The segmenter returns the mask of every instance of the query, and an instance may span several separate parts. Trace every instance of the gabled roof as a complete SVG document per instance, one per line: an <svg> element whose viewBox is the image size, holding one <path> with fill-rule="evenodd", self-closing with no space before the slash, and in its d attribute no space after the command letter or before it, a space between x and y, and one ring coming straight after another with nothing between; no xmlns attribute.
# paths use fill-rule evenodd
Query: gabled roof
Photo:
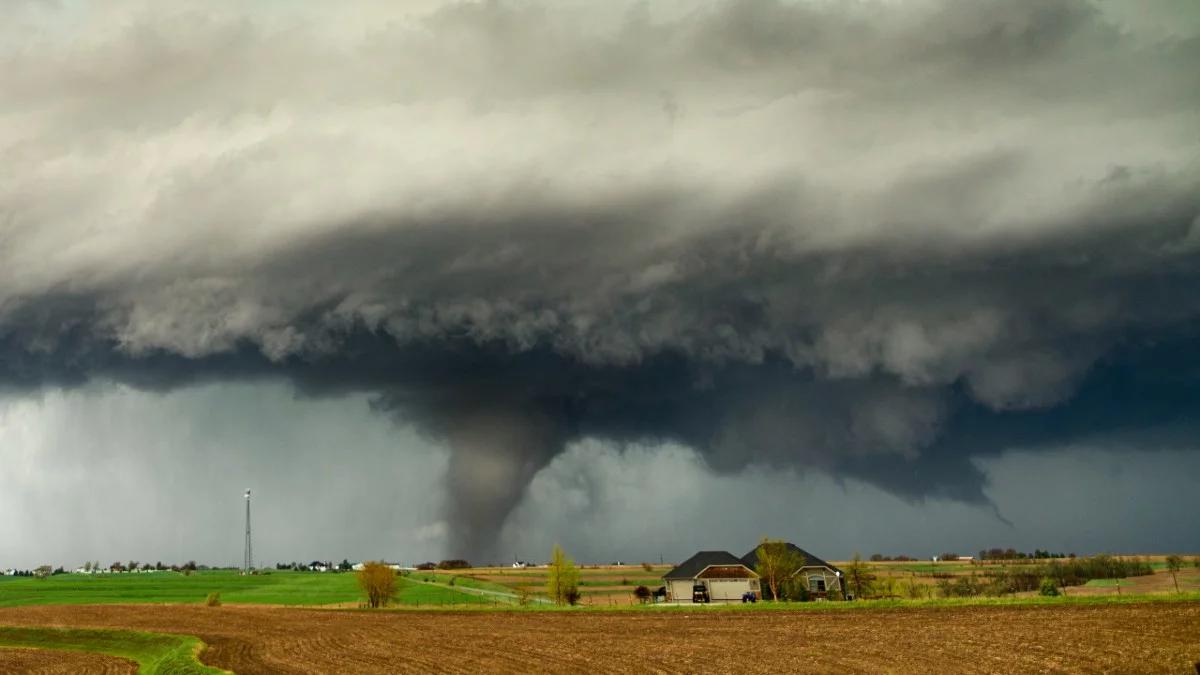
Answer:
<svg viewBox="0 0 1200 675"><path fill-rule="evenodd" d="M706 568L715 565L744 565L743 561L727 551L700 551L664 575L662 579L693 579Z"/></svg>
<svg viewBox="0 0 1200 675"><path fill-rule="evenodd" d="M800 548L791 542L787 542L786 545L789 549L797 553L803 560L802 567L826 567L836 572L841 572L838 568ZM741 562L751 569L756 569L758 562L757 554L758 548L757 546L741 558Z"/></svg>

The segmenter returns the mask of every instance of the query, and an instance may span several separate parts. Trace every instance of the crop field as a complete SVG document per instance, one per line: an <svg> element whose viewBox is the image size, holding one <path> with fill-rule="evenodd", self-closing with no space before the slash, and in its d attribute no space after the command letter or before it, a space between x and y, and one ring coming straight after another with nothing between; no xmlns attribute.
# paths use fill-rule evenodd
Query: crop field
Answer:
<svg viewBox="0 0 1200 675"><path fill-rule="evenodd" d="M588 565L579 567L580 577L579 587L582 594L581 605L602 607L628 605L636 602L633 593L637 586L644 585L653 590L663 584L662 575L671 569L672 565L653 565L649 571L641 565ZM516 595L524 593L533 595L544 594L549 572L546 567L533 567L522 569L507 567L487 567L447 571L415 572L412 579L427 579L436 583L446 584L452 577L457 587L479 587Z"/></svg>
<svg viewBox="0 0 1200 675"><path fill-rule="evenodd" d="M34 675L132 675L139 672L137 663L127 659L95 653L51 650L39 648L12 648L0 647L0 672Z"/></svg>
<svg viewBox="0 0 1200 675"><path fill-rule="evenodd" d="M939 580L973 576L985 580L991 573L1027 569L1036 564L1032 562L1005 561L978 563L956 562L935 564L926 562L866 562L867 567L878 579L877 588L897 597L934 597ZM1179 592L1200 592L1200 570L1189 562L1173 579L1166 569L1166 564L1157 557L1141 557L1153 570L1154 574L1121 578L1119 585L1115 579L1093 579L1084 585L1067 587L1060 592L1072 596L1118 595L1129 594L1172 594L1176 592L1175 584L1177 580ZM846 570L850 563L840 562L835 564ZM1018 593L1022 596L1036 595L1036 591Z"/></svg>
<svg viewBox="0 0 1200 675"><path fill-rule="evenodd" d="M26 577L0 577L0 606L138 603L203 603L210 592L220 593L221 602L230 604L337 606L356 606L362 599L353 573L336 573L274 572L270 574L243 576L233 571L202 571L188 575L172 572L96 575L68 574L41 579ZM444 584L438 585L402 580L397 598L398 605L439 606L494 604L492 596L473 595Z"/></svg>
<svg viewBox="0 0 1200 675"><path fill-rule="evenodd" d="M1200 602L1111 603L1098 602L1000 606L922 607L836 611L736 611L708 608L606 611L345 611L276 607L175 605L59 607L45 606L0 609L0 625L40 627L68 624L85 628L147 631L195 636L208 645L199 658L206 665L239 673L532 672L604 671L623 672L921 672L1191 672L1200 657ZM12 659L29 658L23 653L0 649L0 671L11 670Z"/></svg>

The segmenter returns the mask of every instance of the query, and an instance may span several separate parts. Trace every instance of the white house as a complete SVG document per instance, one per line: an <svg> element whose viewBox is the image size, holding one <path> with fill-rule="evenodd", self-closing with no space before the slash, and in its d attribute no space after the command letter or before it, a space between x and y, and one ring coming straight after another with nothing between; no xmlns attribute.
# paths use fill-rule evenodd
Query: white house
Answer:
<svg viewBox="0 0 1200 675"><path fill-rule="evenodd" d="M693 602L694 590L699 590L705 602L741 602L746 593L754 593L757 597L760 592L759 575L739 558L725 551L701 551L663 575L668 602Z"/></svg>

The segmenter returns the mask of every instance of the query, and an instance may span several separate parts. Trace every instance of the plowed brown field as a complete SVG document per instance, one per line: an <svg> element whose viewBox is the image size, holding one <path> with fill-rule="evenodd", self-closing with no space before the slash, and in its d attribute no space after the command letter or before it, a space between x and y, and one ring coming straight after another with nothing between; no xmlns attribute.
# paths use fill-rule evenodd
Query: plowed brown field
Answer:
<svg viewBox="0 0 1200 675"><path fill-rule="evenodd" d="M0 625L108 627L197 635L208 644L203 662L240 673L523 672L697 672L896 672L900 673L1067 672L1195 672L1193 663L1200 661L1200 603L1150 603L1122 605L991 606L812 612L730 612L701 608L678 611L610 612L356 612L259 607L143 606L45 607L0 609Z"/></svg>
<svg viewBox="0 0 1200 675"><path fill-rule="evenodd" d="M137 672L137 664L128 660L105 655L75 652L16 648L0 648L0 673L20 673L26 675L130 675Z"/></svg>

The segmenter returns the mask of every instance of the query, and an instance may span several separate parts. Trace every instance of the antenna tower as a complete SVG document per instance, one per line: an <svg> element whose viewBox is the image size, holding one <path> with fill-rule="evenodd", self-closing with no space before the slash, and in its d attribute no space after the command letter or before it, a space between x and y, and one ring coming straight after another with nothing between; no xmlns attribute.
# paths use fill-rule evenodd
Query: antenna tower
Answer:
<svg viewBox="0 0 1200 675"><path fill-rule="evenodd" d="M248 488L245 492L246 508L245 535L244 560L243 563L243 574L249 574L253 568L250 509L251 492Z"/></svg>

